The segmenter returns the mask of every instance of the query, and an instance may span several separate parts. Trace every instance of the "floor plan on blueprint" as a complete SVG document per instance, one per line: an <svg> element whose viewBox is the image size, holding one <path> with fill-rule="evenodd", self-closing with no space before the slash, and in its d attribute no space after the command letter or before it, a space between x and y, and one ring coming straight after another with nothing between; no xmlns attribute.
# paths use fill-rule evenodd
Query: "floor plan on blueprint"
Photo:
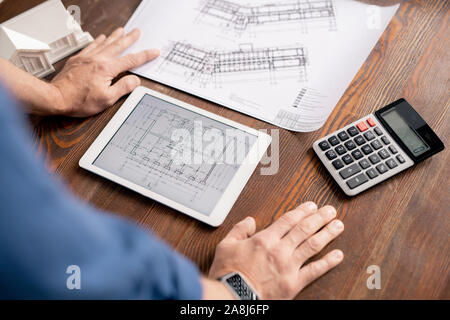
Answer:
<svg viewBox="0 0 450 320"><path fill-rule="evenodd" d="M353 0L187 0L169 0L165 1L143 0L126 27L127 31L137 27L142 30L141 38L127 53L150 48L159 48L162 52L160 58L135 70L137 74L171 86L292 131L311 131L319 129L323 125L396 12L398 5L386 7L373 6Z"/></svg>

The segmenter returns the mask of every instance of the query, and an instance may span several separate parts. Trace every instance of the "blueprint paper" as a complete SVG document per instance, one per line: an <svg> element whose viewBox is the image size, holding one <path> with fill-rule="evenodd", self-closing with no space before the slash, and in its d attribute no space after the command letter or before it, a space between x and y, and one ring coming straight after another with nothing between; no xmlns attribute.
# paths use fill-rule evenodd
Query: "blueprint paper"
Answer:
<svg viewBox="0 0 450 320"><path fill-rule="evenodd" d="M289 130L306 132L317 130L323 125L375 45L400 5L386 7L372 6L354 0L242 0L169 0L163 1L143 0L126 26L127 32L136 27L142 30L142 37L126 53L137 52L144 49L157 48L161 50L161 57L133 71L137 74L171 86Z"/></svg>

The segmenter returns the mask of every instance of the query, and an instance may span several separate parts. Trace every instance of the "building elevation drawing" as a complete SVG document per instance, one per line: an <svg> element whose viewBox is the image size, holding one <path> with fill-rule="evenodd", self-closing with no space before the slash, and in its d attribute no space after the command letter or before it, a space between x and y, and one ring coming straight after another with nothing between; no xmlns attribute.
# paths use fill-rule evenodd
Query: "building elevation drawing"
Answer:
<svg viewBox="0 0 450 320"><path fill-rule="evenodd" d="M281 72L289 70L294 70L296 75L305 80L306 76L307 56L307 52L305 48L301 47L277 48L253 48L253 44L241 44L239 49L230 51L206 50L187 43L179 42L175 42L169 50L164 60L183 67L192 70L191 76L196 76L204 80L217 80L217 76L226 75L264 72L274 76L277 72Z"/></svg>
<svg viewBox="0 0 450 320"><path fill-rule="evenodd" d="M244 5L234 2L223 0L205 0L199 9L201 13L200 19L205 18L210 18L219 20L225 22L227 27L231 27L236 30L243 31L252 26L261 26L274 24L294 22L303 23L322 21L329 23L330 28L335 28L335 10L332 0L309 0L283 1L266 4L256 5Z"/></svg>
<svg viewBox="0 0 450 320"><path fill-rule="evenodd" d="M135 73L218 104L289 130L307 132L317 130L323 125L380 38L399 5L385 6L370 5L369 1L343 0L173 0L169 1L143 1L125 27L127 31L137 28L142 29L142 36L134 46L124 54L135 53L150 47L161 48L160 58L134 70ZM372 27L372 20L377 20L378 27Z"/></svg>

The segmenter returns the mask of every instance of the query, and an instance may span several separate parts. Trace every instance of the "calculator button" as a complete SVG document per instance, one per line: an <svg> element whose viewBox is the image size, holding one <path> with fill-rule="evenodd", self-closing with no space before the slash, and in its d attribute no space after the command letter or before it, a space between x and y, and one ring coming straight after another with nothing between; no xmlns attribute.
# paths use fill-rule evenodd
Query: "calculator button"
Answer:
<svg viewBox="0 0 450 320"><path fill-rule="evenodd" d="M388 168L382 163L383 164L378 164L380 165L376 166L377 171L381 174L382 174L388 171Z"/></svg>
<svg viewBox="0 0 450 320"><path fill-rule="evenodd" d="M328 141L332 146L334 146L340 143L336 136L333 136L329 138Z"/></svg>
<svg viewBox="0 0 450 320"><path fill-rule="evenodd" d="M371 142L371 147L372 145L373 149L377 150L383 147L382 146L382 145L380 141L378 140L374 140L376 141Z"/></svg>
<svg viewBox="0 0 450 320"><path fill-rule="evenodd" d="M357 164L354 164L340 171L339 173L343 179L346 179L360 172L361 172L361 170Z"/></svg>
<svg viewBox="0 0 450 320"><path fill-rule="evenodd" d="M368 118L367 121L367 122L371 127L375 127L376 125L376 124L372 118Z"/></svg>
<svg viewBox="0 0 450 320"><path fill-rule="evenodd" d="M359 132L357 128L353 126L351 127L347 130L347 131L350 136L353 137L359 134Z"/></svg>
<svg viewBox="0 0 450 320"><path fill-rule="evenodd" d="M335 169L338 170L344 167L345 166L342 162L342 161L338 159L332 162L332 163Z"/></svg>
<svg viewBox="0 0 450 320"><path fill-rule="evenodd" d="M378 152L378 154L382 159L386 159L390 157L390 154L388 153L386 149L382 149L382 150Z"/></svg>
<svg viewBox="0 0 450 320"><path fill-rule="evenodd" d="M329 142L323 141L319 143L319 147L320 147L322 151L324 151L330 148L330 145L327 143Z"/></svg>
<svg viewBox="0 0 450 320"><path fill-rule="evenodd" d="M383 142L385 145L389 145L390 143L389 139L385 136L384 136L381 138Z"/></svg>
<svg viewBox="0 0 450 320"><path fill-rule="evenodd" d="M345 145L346 147L349 151L355 149L356 147L355 143L351 140L350 140L346 142L345 141Z"/></svg>
<svg viewBox="0 0 450 320"><path fill-rule="evenodd" d="M359 135L361 136L358 136L354 139L355 143L359 146L363 145L366 141L363 136Z"/></svg>
<svg viewBox="0 0 450 320"><path fill-rule="evenodd" d="M378 174L375 169L372 168L370 169L365 173L369 176L370 179L373 179L377 177L378 175Z"/></svg>
<svg viewBox="0 0 450 320"><path fill-rule="evenodd" d="M352 155L355 160L358 160L362 158L363 156L362 152L360 150L356 150L352 152Z"/></svg>
<svg viewBox="0 0 450 320"><path fill-rule="evenodd" d="M364 159L360 161L359 164L363 170L364 169L369 168L371 165L367 159Z"/></svg>
<svg viewBox="0 0 450 320"><path fill-rule="evenodd" d="M402 164L406 162L406 161L403 157L402 155L397 155L397 157L396 157L400 164L401 163Z"/></svg>
<svg viewBox="0 0 450 320"><path fill-rule="evenodd" d="M346 163L344 164L349 164L353 162L354 161L352 157L350 155L346 155L342 157L342 160Z"/></svg>
<svg viewBox="0 0 450 320"><path fill-rule="evenodd" d="M335 148L336 153L339 155L341 155L347 152L347 150L343 147L345 146L340 145L339 146Z"/></svg>
<svg viewBox="0 0 450 320"><path fill-rule="evenodd" d="M377 155L373 154L374 155L369 156L369 159L372 164L375 164L381 161L379 157Z"/></svg>
<svg viewBox="0 0 450 320"><path fill-rule="evenodd" d="M390 159L386 161L387 166L391 169L392 169L398 166L398 165L395 161L394 159Z"/></svg>
<svg viewBox="0 0 450 320"><path fill-rule="evenodd" d="M364 145L361 149L364 153L366 155L367 155L373 152L372 148L368 145Z"/></svg>
<svg viewBox="0 0 450 320"><path fill-rule="evenodd" d="M374 130L374 131L378 136L382 136L383 134L382 130L378 127L377 126Z"/></svg>
<svg viewBox="0 0 450 320"><path fill-rule="evenodd" d="M345 140L349 139L349 137L346 132L342 131L343 132L338 133L338 136L341 141L345 141Z"/></svg>
<svg viewBox="0 0 450 320"><path fill-rule="evenodd" d="M367 182L368 180L367 176L365 174L361 174L353 178L348 181L347 180L347 185L348 185L350 189L354 189L359 186Z"/></svg>
<svg viewBox="0 0 450 320"><path fill-rule="evenodd" d="M336 158L337 157L336 153L332 150L328 151L325 154L329 160L332 160Z"/></svg>
<svg viewBox="0 0 450 320"><path fill-rule="evenodd" d="M391 145L390 147L389 145L389 150L390 150L392 154L394 154L398 153L397 148L396 150L395 146Z"/></svg>
<svg viewBox="0 0 450 320"><path fill-rule="evenodd" d="M364 131L368 130L368 129L367 125L363 122L359 122L361 123L357 124L357 128L358 128L360 132L364 132Z"/></svg>
<svg viewBox="0 0 450 320"><path fill-rule="evenodd" d="M369 141L374 139L375 137L375 136L371 131L367 131L369 132L364 133L365 138Z"/></svg>

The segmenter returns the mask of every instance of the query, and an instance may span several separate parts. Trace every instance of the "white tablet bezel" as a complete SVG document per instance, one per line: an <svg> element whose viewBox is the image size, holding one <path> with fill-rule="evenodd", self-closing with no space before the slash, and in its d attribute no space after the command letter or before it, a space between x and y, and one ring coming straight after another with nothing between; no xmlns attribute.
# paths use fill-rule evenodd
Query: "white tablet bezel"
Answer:
<svg viewBox="0 0 450 320"><path fill-rule="evenodd" d="M271 142L271 137L267 134L237 123L165 95L144 87L138 87L131 94L79 161L79 166L85 169L161 203L212 226L216 227L222 224L243 189L265 153ZM168 102L237 129L248 133L257 137L257 140L249 152L245 160L238 170L210 215L208 216L183 205L118 176L105 170L93 165L94 162L137 105L146 93Z"/></svg>

